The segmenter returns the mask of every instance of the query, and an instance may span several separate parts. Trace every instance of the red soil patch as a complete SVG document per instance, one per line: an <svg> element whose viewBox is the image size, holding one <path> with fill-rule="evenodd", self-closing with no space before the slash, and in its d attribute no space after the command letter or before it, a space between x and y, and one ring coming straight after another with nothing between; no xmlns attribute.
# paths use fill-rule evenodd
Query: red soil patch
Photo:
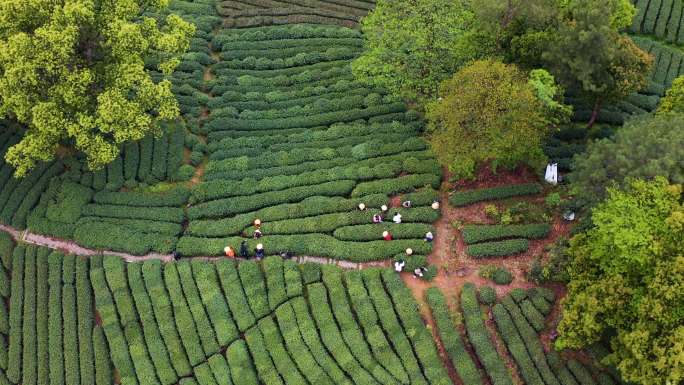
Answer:
<svg viewBox="0 0 684 385"><path fill-rule="evenodd" d="M474 189L487 188L510 184L518 184L529 183L537 181L537 177L534 172L527 167L522 166L513 170L499 169L495 174L492 169L490 163L481 167L478 171L474 180L460 180L453 183L453 189Z"/></svg>

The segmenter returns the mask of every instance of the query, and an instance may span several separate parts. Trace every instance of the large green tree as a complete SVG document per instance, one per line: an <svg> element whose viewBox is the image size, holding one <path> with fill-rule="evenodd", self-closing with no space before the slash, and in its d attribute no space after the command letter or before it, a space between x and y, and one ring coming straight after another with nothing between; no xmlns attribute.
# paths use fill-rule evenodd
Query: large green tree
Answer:
<svg viewBox="0 0 684 385"><path fill-rule="evenodd" d="M665 178L660 177L652 181L632 180L625 190L609 188L608 199L593 210L594 227L585 233L575 236L570 243L569 253L573 259L569 268L570 278L567 297L562 302L563 314L559 327L560 337L555 344L560 348L582 348L600 339L606 332L614 333L611 342L613 352L606 360L616 366L627 381L647 385L679 384L684 380L684 368L681 363L684 356L684 208L682 204L682 185L669 185Z"/></svg>
<svg viewBox="0 0 684 385"><path fill-rule="evenodd" d="M618 29L630 22L633 15L633 7L622 0L603 1L591 0L568 0L568 4L564 9L563 20L543 57L558 80L568 89L574 92L587 101L593 108L588 127L593 125L602 106L609 102L621 99L645 86L652 63L652 57L635 45L629 37L620 33Z"/></svg>
<svg viewBox="0 0 684 385"><path fill-rule="evenodd" d="M356 77L367 82L385 87L394 93L410 100L421 100L434 96L437 92L440 82L448 78L465 63L477 55L479 44L475 44L476 40L470 33L473 16L461 0L378 0L376 7L362 22L366 48L365 53L352 63L352 68Z"/></svg>
<svg viewBox="0 0 684 385"><path fill-rule="evenodd" d="M144 58L155 57L159 60L159 69L168 76L179 62L178 56L187 50L194 26L171 14L162 22L141 15L145 10L168 6L168 0L74 0L68 1L22 0L0 0L0 115L23 123L27 128L22 140L8 150L5 159L16 168L16 176L23 176L39 162L53 159L59 146L73 147L85 154L90 168L97 169L115 159L122 143L137 140L152 132L158 132L158 122L178 117L179 109L168 80L154 82L144 65Z"/></svg>
<svg viewBox="0 0 684 385"><path fill-rule="evenodd" d="M456 177L472 178L477 166L486 161L491 161L494 169L500 166L511 168L523 162L536 167L546 161L540 145L547 134L557 112L543 101L540 96L548 101L555 89L548 78L535 76L535 82L530 82L526 74L515 66L492 60L482 60L465 67L440 86L440 99L428 107L429 130L432 146L441 161L449 167Z"/></svg>
<svg viewBox="0 0 684 385"><path fill-rule="evenodd" d="M684 157L684 115L676 114L653 117L649 116L633 119L620 129L613 138L600 140L590 144L585 152L574 157L573 171L569 176L574 193L589 206L593 206L606 196L606 189L614 184L620 187L625 187L628 178L652 179L658 176L663 176L673 183L684 184L684 165L681 161Z"/></svg>

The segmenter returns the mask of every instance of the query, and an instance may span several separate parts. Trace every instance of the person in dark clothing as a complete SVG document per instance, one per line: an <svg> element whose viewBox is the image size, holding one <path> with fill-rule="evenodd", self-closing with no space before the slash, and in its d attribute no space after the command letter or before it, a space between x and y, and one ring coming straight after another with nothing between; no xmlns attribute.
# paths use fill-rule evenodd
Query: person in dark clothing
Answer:
<svg viewBox="0 0 684 385"><path fill-rule="evenodd" d="M173 258L176 262L177 261L181 258L181 254L177 251L174 250L172 253Z"/></svg>
<svg viewBox="0 0 684 385"><path fill-rule="evenodd" d="M249 256L249 254L247 246L247 242L243 240L241 243L240 247L240 251L239 254L241 258L243 258L247 259Z"/></svg>
<svg viewBox="0 0 684 385"><path fill-rule="evenodd" d="M262 244L258 244L256 247L255 251L255 255L257 260L260 260L265 257L265 252Z"/></svg>

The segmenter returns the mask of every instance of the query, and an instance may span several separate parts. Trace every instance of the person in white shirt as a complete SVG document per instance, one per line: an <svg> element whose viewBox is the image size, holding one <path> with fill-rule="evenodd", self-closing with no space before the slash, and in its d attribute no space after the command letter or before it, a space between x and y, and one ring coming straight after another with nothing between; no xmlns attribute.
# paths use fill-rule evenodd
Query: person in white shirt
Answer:
<svg viewBox="0 0 684 385"><path fill-rule="evenodd" d="M394 261L394 267L396 272L401 272L403 269L405 265L405 261L404 260Z"/></svg>
<svg viewBox="0 0 684 385"><path fill-rule="evenodd" d="M397 212L393 217L393 222L399 225L402 221L401 217L402 218L401 214Z"/></svg>

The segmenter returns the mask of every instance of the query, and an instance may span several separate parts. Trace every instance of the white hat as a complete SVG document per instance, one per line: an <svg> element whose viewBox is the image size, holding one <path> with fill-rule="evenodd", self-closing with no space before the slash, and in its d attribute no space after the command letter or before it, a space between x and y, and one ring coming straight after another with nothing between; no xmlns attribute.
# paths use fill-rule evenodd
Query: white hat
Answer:
<svg viewBox="0 0 684 385"><path fill-rule="evenodd" d="M388 207L386 205L382 205L381 208L381 209L383 212L388 210Z"/></svg>
<svg viewBox="0 0 684 385"><path fill-rule="evenodd" d="M407 255L411 255L413 254L413 250L411 248L407 248L405 252L406 252Z"/></svg>
<svg viewBox="0 0 684 385"><path fill-rule="evenodd" d="M361 210L365 210L366 207L364 203L360 203L358 206L359 209Z"/></svg>
<svg viewBox="0 0 684 385"><path fill-rule="evenodd" d="M434 208L435 210L439 209L440 205L440 204L438 201L434 201L431 206L433 210Z"/></svg>
<svg viewBox="0 0 684 385"><path fill-rule="evenodd" d="M259 219L255 219L254 221L254 225L259 225L261 224L261 220Z"/></svg>
<svg viewBox="0 0 684 385"><path fill-rule="evenodd" d="M387 231L383 231L382 236L385 237L389 235L389 232Z"/></svg>
<svg viewBox="0 0 684 385"><path fill-rule="evenodd" d="M256 249L258 250L262 250L263 248L263 244L259 243L258 245L257 243Z"/></svg>
<svg viewBox="0 0 684 385"><path fill-rule="evenodd" d="M230 246L226 246L224 249L224 253L225 251L226 253L230 251L228 250L231 250L231 247Z"/></svg>

